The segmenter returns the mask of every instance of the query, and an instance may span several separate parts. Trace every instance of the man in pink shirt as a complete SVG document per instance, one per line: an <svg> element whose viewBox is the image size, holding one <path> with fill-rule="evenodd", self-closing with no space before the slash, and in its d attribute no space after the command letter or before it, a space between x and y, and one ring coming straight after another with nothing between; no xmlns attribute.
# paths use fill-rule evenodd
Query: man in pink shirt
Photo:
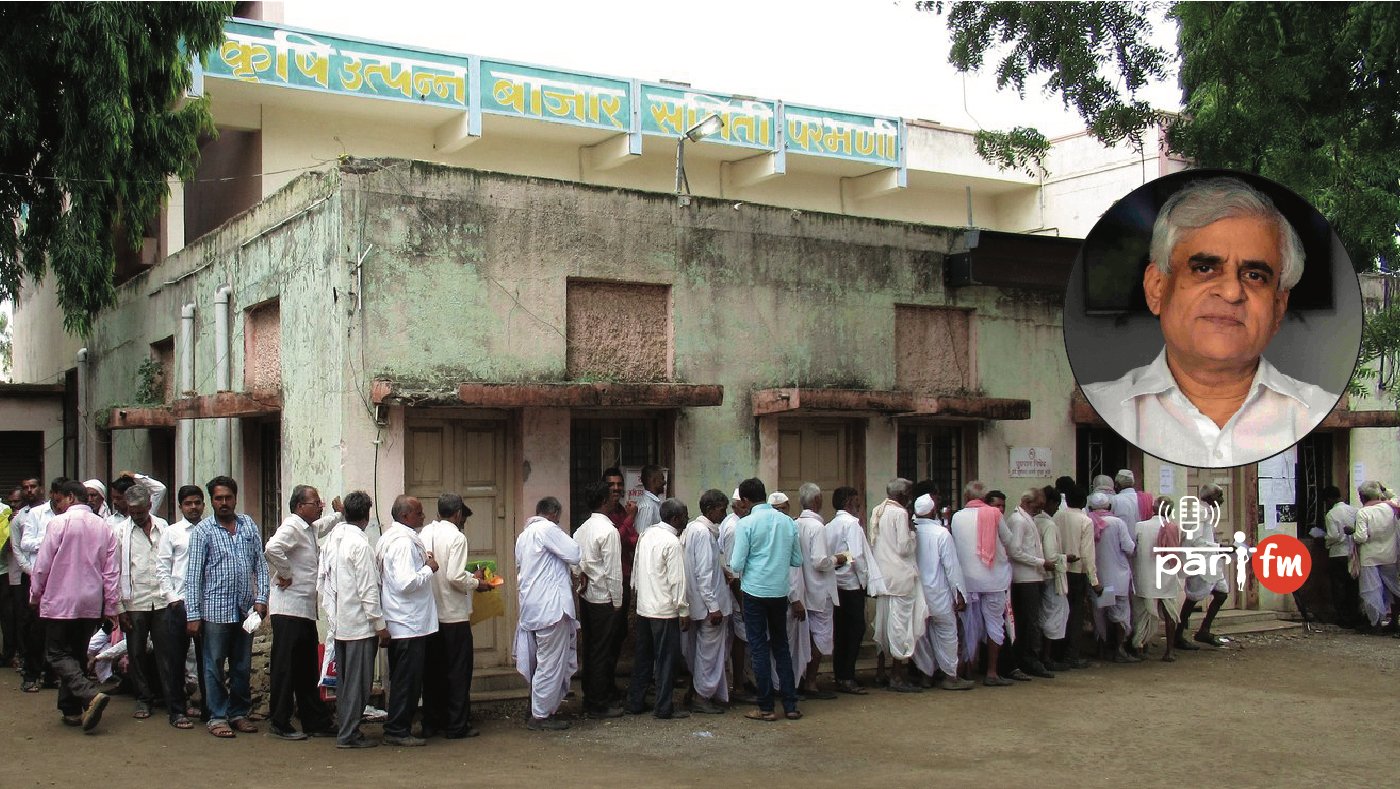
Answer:
<svg viewBox="0 0 1400 789"><path fill-rule="evenodd" d="M89 640L104 617L115 627L119 600L120 567L117 538L103 519L95 514L85 502L87 494L82 482L70 481L63 484L52 501L57 515L50 523L34 564L29 602L44 623L46 657L60 678L58 705L65 724L91 731L98 723L109 699L84 673Z"/></svg>

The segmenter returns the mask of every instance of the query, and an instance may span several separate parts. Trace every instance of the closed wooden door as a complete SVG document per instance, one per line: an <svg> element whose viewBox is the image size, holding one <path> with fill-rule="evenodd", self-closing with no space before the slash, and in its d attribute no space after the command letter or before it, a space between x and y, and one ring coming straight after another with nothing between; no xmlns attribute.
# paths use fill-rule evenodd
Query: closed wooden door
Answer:
<svg viewBox="0 0 1400 789"><path fill-rule="evenodd" d="M847 486L860 487L859 480L862 475L854 467L853 434L852 423L841 421L784 420L779 429L778 479L775 487L791 499L790 514L795 518L802 510L797 491L804 482L814 482L823 489L822 517L828 521L835 514L831 502L832 492L836 487Z"/></svg>

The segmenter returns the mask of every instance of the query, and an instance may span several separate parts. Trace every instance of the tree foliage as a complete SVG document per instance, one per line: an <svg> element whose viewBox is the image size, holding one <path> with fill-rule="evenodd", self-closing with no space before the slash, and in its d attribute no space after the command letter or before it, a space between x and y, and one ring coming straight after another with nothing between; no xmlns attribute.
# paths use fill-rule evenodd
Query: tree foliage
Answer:
<svg viewBox="0 0 1400 789"><path fill-rule="evenodd" d="M24 278L37 282L52 270L67 331L85 334L97 312L113 303L116 242L139 248L146 226L168 195L167 176L193 177L200 135L214 131L206 102L178 103L192 82L189 52L202 52L222 41L222 18L232 11L233 3L0 3L0 206L0 299L14 299Z"/></svg>

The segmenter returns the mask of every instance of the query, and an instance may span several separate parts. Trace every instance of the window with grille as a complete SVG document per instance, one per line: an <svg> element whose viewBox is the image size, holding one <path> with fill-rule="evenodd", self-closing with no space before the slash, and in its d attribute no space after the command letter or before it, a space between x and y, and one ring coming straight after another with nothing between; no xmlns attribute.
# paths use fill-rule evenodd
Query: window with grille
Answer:
<svg viewBox="0 0 1400 789"><path fill-rule="evenodd" d="M571 501L570 512L571 528L580 525L590 514L583 497L586 485L601 479L603 471L611 467L636 466L660 463L660 420L653 417L637 418L573 419L571 430L570 489Z"/></svg>
<svg viewBox="0 0 1400 789"><path fill-rule="evenodd" d="M957 501L966 482L965 455L966 427L962 425L946 425L931 424L904 427L899 431L898 444L897 472L900 476L915 482L930 480L937 483L943 502L950 504Z"/></svg>

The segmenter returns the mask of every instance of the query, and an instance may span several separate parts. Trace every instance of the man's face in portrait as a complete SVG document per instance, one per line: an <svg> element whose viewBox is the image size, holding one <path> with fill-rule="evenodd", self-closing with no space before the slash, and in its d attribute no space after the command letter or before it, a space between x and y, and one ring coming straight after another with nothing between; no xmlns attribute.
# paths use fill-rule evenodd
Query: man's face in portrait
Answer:
<svg viewBox="0 0 1400 789"><path fill-rule="evenodd" d="M1185 231L1171 253L1171 273L1164 276L1155 265L1149 265L1143 279L1148 308L1159 317L1170 359L1187 370L1222 371L1254 364L1280 328L1290 292L1277 289L1282 266L1277 227L1271 221L1250 216L1224 218L1201 228Z"/></svg>

